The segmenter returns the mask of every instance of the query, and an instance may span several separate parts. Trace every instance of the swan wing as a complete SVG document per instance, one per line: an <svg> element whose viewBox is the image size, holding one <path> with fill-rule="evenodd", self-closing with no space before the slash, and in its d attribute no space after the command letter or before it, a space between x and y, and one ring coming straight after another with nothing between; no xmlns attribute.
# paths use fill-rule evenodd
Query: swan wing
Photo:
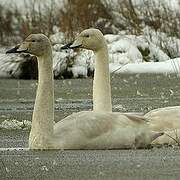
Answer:
<svg viewBox="0 0 180 180"><path fill-rule="evenodd" d="M127 118L135 122L140 123L145 123L149 122L148 118L141 116L129 114L124 114Z"/></svg>
<svg viewBox="0 0 180 180"><path fill-rule="evenodd" d="M99 113L87 111L83 111L83 112L74 113L55 124L55 125L54 129L56 134L60 133L65 130L68 131L74 131L74 130L83 132L84 136L86 136L89 138L93 138L103 134L113 128L113 125L115 125L115 120L118 118L116 117L118 116L107 113Z"/></svg>
<svg viewBox="0 0 180 180"><path fill-rule="evenodd" d="M172 107L168 107L156 109L151 111L144 115L144 117L148 119L152 130L161 131L167 130L171 130L180 128L180 106L174 106Z"/></svg>
<svg viewBox="0 0 180 180"><path fill-rule="evenodd" d="M75 113L65 118L59 122L55 124L54 130L56 138L61 142L61 147L64 147L64 149L106 149L125 148L144 147L151 143L152 135L148 128L148 126L144 126L144 123L140 124L135 122L147 122L142 120L138 120L138 116L137 118L131 116L130 115L131 119L126 116L122 114L114 113L100 113L85 111L87 112L83 112Z"/></svg>

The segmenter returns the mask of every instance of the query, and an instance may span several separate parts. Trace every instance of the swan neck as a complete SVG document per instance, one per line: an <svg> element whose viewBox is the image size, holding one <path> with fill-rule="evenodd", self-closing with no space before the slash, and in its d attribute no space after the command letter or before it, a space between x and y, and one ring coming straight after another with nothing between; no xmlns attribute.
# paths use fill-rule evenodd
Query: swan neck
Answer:
<svg viewBox="0 0 180 180"><path fill-rule="evenodd" d="M40 143L40 146L43 147L47 146L49 140L49 142L50 142L53 135L54 112L54 82L53 78L52 57L52 52L50 51L51 52L47 52L47 54L41 57L38 57L38 85L35 102L32 120L32 125L30 135L30 146L33 146L33 143L37 143L36 142Z"/></svg>
<svg viewBox="0 0 180 180"><path fill-rule="evenodd" d="M109 61L107 45L105 44L99 51L95 52L95 69L93 87L93 110L95 111L112 112L111 92L110 78L109 67Z"/></svg>

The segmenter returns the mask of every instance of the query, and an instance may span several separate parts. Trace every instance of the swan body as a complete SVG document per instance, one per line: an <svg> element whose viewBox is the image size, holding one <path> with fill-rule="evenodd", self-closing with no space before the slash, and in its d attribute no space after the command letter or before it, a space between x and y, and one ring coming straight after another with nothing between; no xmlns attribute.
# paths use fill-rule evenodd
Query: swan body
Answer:
<svg viewBox="0 0 180 180"><path fill-rule="evenodd" d="M180 142L180 106L171 106L173 107L168 107L155 109L151 111L144 115L145 118L149 119L149 124L151 129L155 131L163 131L166 133L161 137L158 138L152 143L157 144L165 144L163 143L171 144L175 144L178 142Z"/></svg>
<svg viewBox="0 0 180 180"><path fill-rule="evenodd" d="M109 60L108 53L107 44L103 35L99 30L95 29L87 29L78 35L75 41L68 47L71 48L81 48L88 49L93 51L95 55L95 69L93 85L93 111L96 112L106 112L104 113L112 112L111 93L110 79L109 66ZM157 111L153 111L149 113L144 116L145 118L149 119L150 123L148 121L149 127L153 131L167 131L172 135L175 133L173 132L175 128L179 128L180 122L179 124L180 118L180 112L178 107L173 107L175 108L158 109ZM171 138L166 134L165 134L157 139L152 143L161 142L159 141L164 142L168 139L168 142L176 142L172 139L176 137ZM139 124L133 124L134 128L139 128ZM170 131L173 130L172 132Z"/></svg>
<svg viewBox="0 0 180 180"><path fill-rule="evenodd" d="M145 118L135 116L109 112L99 111L101 112L91 111L75 113L63 119L54 125L54 84L52 62L52 50L50 41L44 34L32 34L27 37L23 43L6 52L9 53L18 53L25 52L37 56L38 64L38 85L32 119L32 124L29 139L29 148L32 149L103 149L126 148L134 148L145 147L152 142L155 138L163 134L151 131L147 125ZM109 107L109 105L103 107Z"/></svg>
<svg viewBox="0 0 180 180"><path fill-rule="evenodd" d="M63 149L102 149L133 148L146 147L155 138L157 134L149 131L146 123L143 119L134 119L130 117L122 115L118 113L106 113L102 112L100 113L88 111L83 112L76 113L67 117L55 125L54 130L55 136L57 139L61 139L60 143L60 147L63 147ZM136 128L135 124L139 126L139 128Z"/></svg>
<svg viewBox="0 0 180 180"><path fill-rule="evenodd" d="M143 119L139 119L139 117L136 119L116 113L100 113L88 111L83 111L85 112L74 113L60 121L54 125L54 131L53 136L46 137L42 134L31 134L31 138L29 144L31 149L118 149L141 148L145 148L155 139L163 133L156 133L152 131L148 128L147 124ZM140 126L137 129L135 125Z"/></svg>

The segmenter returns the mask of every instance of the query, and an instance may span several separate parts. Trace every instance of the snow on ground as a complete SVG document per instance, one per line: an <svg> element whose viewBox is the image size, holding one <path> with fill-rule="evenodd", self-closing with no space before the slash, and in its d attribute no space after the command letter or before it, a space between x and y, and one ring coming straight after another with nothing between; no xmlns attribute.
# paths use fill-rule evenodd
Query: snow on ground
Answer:
<svg viewBox="0 0 180 180"><path fill-rule="evenodd" d="M111 62L123 64L131 63L135 63L142 62L143 60L143 58L140 52L135 44L126 38L125 38L120 35L105 35L105 39L107 40L108 44L109 53L110 61ZM114 36L116 37L113 37Z"/></svg>
<svg viewBox="0 0 180 180"><path fill-rule="evenodd" d="M173 10L179 10L180 5L179 0L133 0L133 2L132 0L133 4L138 5L140 5L144 3L145 2L150 2L153 4L151 5L157 6L164 5Z"/></svg>
<svg viewBox="0 0 180 180"><path fill-rule="evenodd" d="M31 125L31 122L27 120L19 121L15 119L10 120L8 119L6 120L4 120L0 125L0 129L5 129L12 130L19 129L23 129L27 130L25 129L30 129Z"/></svg>
<svg viewBox="0 0 180 180"><path fill-rule="evenodd" d="M124 65L119 65L119 68L117 64L110 63L110 71L116 73L122 73L127 74L125 73L131 74L136 73L134 74L145 73L162 74L180 74L180 58L174 58L176 59L172 59L162 62L146 62L135 64L136 63L131 63Z"/></svg>
<svg viewBox="0 0 180 180"><path fill-rule="evenodd" d="M168 51L176 57L180 56L179 52L180 46L180 39L170 38L165 35L167 34L159 33L155 33L149 29L144 29L144 34L139 36L131 35L124 35L120 34L116 35L110 34L104 35L108 45L110 68L111 72L122 73L175 73L179 72L179 58L171 60L170 61L170 57L163 51L163 47L168 48ZM94 56L92 51L84 50L77 51L69 50L61 50L61 46L63 46L64 42L64 36L62 32L57 32L53 35L49 37L51 41L53 46L53 65L54 73L55 77L60 77L67 73L72 73L74 78L81 77L87 77L88 71L92 72L94 69ZM27 57L24 55L9 54L5 54L5 48L0 51L0 77L19 77L22 72L21 65ZM151 40L146 34L151 34ZM149 61L151 62L144 62Z"/></svg>
<svg viewBox="0 0 180 180"><path fill-rule="evenodd" d="M146 34L147 29L145 29L145 34L140 36L130 35L118 35L108 34L104 36L108 44L110 68L111 72L116 71L116 73L176 73L178 67L179 69L179 64L171 65L175 62L179 60L175 59L170 62L170 57L161 49L160 45L162 45L162 41L158 40L164 38L170 44L167 44L175 56L178 56L179 50L178 52L177 47L180 47L179 40L175 39L171 40L163 33L155 34L148 29L148 33L151 33L151 39L147 38ZM60 50L61 44L63 45L63 42L58 40L62 38L62 34L56 33L58 34L52 36L51 40L55 45L52 48L57 50L59 54L59 58L58 60L54 59L54 62L63 62L67 69L72 72L74 77L82 76L87 77L87 71L89 68L91 72L94 68L93 64L94 58L92 51L83 50L79 52L75 52L71 50L63 51L65 50ZM54 66L54 71L58 74L60 69ZM145 55L140 51L145 51L145 50L149 52ZM144 60L152 61L152 63L145 63ZM69 61L74 61L68 64L72 66L67 65L68 59L69 57ZM162 62L156 64L155 61ZM170 63L164 63L165 60ZM122 66L123 68L116 70ZM61 56L63 60L60 60ZM55 44L60 43L60 45ZM134 67L138 70L132 68ZM67 60L63 59L67 58Z"/></svg>
<svg viewBox="0 0 180 180"><path fill-rule="evenodd" d="M4 78L17 77L21 74L21 63L24 62L24 57L23 59L22 55L13 54L11 55L10 56L5 54L5 52L3 53L4 52L0 53L0 77ZM6 50L4 49L3 49L4 51Z"/></svg>
<svg viewBox="0 0 180 180"><path fill-rule="evenodd" d="M64 1L60 0L61 1L57 0L0 0L0 4L5 7L8 7L21 9L21 13L24 14L27 12L29 7L33 7L34 9L38 11L39 8L41 8L41 10L47 10L47 5L50 6L55 5L55 6L59 5L57 6L62 7L64 6Z"/></svg>

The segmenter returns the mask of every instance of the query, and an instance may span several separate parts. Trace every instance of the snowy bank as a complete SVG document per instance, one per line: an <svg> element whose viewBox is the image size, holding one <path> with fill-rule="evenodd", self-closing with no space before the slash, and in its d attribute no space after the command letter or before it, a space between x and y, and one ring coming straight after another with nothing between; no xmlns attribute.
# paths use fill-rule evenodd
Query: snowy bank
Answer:
<svg viewBox="0 0 180 180"><path fill-rule="evenodd" d="M121 35L123 34L116 35L110 34L104 35L108 45L110 70L111 72L120 73L161 73L170 74L179 72L179 58L173 59L171 60L169 56L161 49L162 43L161 38L165 40L162 42L168 42L168 50L177 57L180 55L178 49L180 49L180 39L174 39L171 41L166 35L167 34L159 33L159 34L151 32L151 40L145 35L147 31L151 31L148 29L144 29L144 34L139 36L131 35ZM54 74L55 78L71 78L86 77L94 72L94 56L92 51L84 50L62 50L61 47L65 44L64 39L64 34L60 32L57 32L50 37L53 47L53 66ZM35 68L36 64L34 62L35 57L27 54L5 54L5 49L0 50L0 77L12 78L24 78L25 74L26 74L26 77L34 78L34 75L27 75L29 73L34 74L37 68ZM27 59L31 63L27 65Z"/></svg>
<svg viewBox="0 0 180 180"><path fill-rule="evenodd" d="M15 119L9 120L10 119L6 120L5 120L1 123L0 124L0 129L15 130L20 129L27 130L25 129L30 129L31 127L31 122L27 120L19 121Z"/></svg>
<svg viewBox="0 0 180 180"><path fill-rule="evenodd" d="M180 58L175 58L177 59L173 59L162 62L149 62L139 63L137 64L131 63L124 65L119 66L119 68L117 64L110 63L110 71L119 74L117 73L128 74L138 74L142 73L159 74L180 74Z"/></svg>

